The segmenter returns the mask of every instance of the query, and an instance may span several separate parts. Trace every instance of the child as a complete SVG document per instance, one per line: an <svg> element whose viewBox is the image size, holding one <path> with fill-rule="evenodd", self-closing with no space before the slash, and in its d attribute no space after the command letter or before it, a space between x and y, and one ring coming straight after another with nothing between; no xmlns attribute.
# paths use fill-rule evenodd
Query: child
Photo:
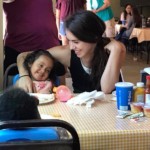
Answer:
<svg viewBox="0 0 150 150"><path fill-rule="evenodd" d="M12 87L14 88L7 89L0 97L0 119L1 121L14 120L21 120L36 119L40 119L40 115L37 106L39 103L38 99L28 94L22 89Z"/></svg>
<svg viewBox="0 0 150 150"><path fill-rule="evenodd" d="M38 50L33 52L28 55L27 56L24 62L24 64L25 68L29 71L29 75L33 81L33 87L34 93L40 93L47 94L51 92L54 82L56 79L55 73L54 70L54 66L55 60L50 53L44 50Z"/></svg>

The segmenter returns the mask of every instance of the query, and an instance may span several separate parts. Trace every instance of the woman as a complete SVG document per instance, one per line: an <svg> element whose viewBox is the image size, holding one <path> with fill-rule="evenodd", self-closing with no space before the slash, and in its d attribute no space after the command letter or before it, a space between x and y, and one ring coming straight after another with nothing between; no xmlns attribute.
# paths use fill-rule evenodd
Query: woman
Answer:
<svg viewBox="0 0 150 150"><path fill-rule="evenodd" d="M73 83L74 92L78 92L91 91L95 89L100 90L106 93L110 93L115 87L115 83L119 81L120 69L122 65L123 61L125 57L125 47L114 40L106 46L105 45L104 40L102 36L105 30L105 25L103 21L97 16L93 13L89 11L81 11L76 13L66 20L66 35L69 41L69 46L59 46L48 50L51 54L63 64L70 69L70 71ZM30 92L32 92L32 88L31 79L26 76L23 78L21 78L19 82L21 87ZM24 75L29 73L23 68L22 64L26 55L25 53L19 55L18 60L18 66L20 75Z"/></svg>
<svg viewBox="0 0 150 150"><path fill-rule="evenodd" d="M127 5L126 3L125 10L121 13L120 17L120 21L125 25L126 24L127 24L128 21L132 15L131 13L132 9L132 5L128 3ZM125 24L124 24L124 23L125 23Z"/></svg>
<svg viewBox="0 0 150 150"><path fill-rule="evenodd" d="M137 8L135 7L133 7L131 13L132 11L132 15L129 20L128 24L124 26L126 29L122 34L121 39L121 40L125 45L126 43L126 42L129 38L132 32L134 27L141 27L142 21L140 14Z"/></svg>

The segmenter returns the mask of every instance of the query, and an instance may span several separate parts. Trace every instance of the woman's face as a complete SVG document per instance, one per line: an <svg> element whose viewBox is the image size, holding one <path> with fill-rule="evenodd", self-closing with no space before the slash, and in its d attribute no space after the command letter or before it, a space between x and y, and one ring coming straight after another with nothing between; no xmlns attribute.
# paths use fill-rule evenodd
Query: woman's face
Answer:
<svg viewBox="0 0 150 150"><path fill-rule="evenodd" d="M94 50L96 46L96 43L90 43L84 42L75 37L68 29L66 32L67 39L69 40L69 45L71 50L74 50L76 55L78 56L76 57L83 58L90 57L90 59L93 55Z"/></svg>
<svg viewBox="0 0 150 150"><path fill-rule="evenodd" d="M44 55L41 55L40 57L35 60L31 66L31 73L33 80L39 81L43 81L47 80L51 71L53 67L53 60L48 57Z"/></svg>
<svg viewBox="0 0 150 150"><path fill-rule="evenodd" d="M131 13L132 7L131 9L131 5L127 5L126 10L126 11L128 14Z"/></svg>

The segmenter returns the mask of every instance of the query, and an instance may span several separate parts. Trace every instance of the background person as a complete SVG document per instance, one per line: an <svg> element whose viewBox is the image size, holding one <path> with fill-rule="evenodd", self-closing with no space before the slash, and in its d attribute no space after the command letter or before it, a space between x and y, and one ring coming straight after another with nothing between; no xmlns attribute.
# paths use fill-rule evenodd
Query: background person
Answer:
<svg viewBox="0 0 150 150"><path fill-rule="evenodd" d="M39 49L46 49L59 45L58 34L56 25L55 21L55 17L53 11L52 4L52 0L15 0L9 3L3 3L3 6L4 12L6 16L6 22L7 22L4 39L4 51L5 55L4 64L4 71L5 71L7 67L11 64L16 62L16 59L18 55L22 52L29 51L35 51ZM12 74L16 74L15 70Z"/></svg>
<svg viewBox="0 0 150 150"><path fill-rule="evenodd" d="M88 2L89 4L87 5L88 10L92 10L93 14L94 13L101 19L105 22L106 28L104 36L105 35L107 37L111 38L115 37L115 22L113 14L111 7L111 5L110 0L87 0L90 2Z"/></svg>
<svg viewBox="0 0 150 150"><path fill-rule="evenodd" d="M141 27L142 21L140 14L137 8L136 7L132 7L132 12L131 10L132 15L128 21L128 23L122 27L126 28L126 29L121 35L120 41L124 43L125 45L129 39L130 36L132 32L134 27Z"/></svg>
<svg viewBox="0 0 150 150"><path fill-rule="evenodd" d="M57 0L56 5L56 23L58 31L58 38L62 41L62 45L67 45L68 43L68 41L66 37L65 28L64 22L66 18L73 14L75 12L79 10L83 10L84 9L86 4L86 0Z"/></svg>
<svg viewBox="0 0 150 150"><path fill-rule="evenodd" d="M106 93L111 93L115 87L115 83L119 81L120 69L124 60L125 56L125 47L120 43L114 40L110 43L107 46L104 39L102 36L105 30L105 25L103 21L96 15L90 11L81 11L76 13L67 19L65 23L66 25L66 35L69 41L69 45L65 46L59 46L48 50L53 56L63 64L69 68L71 75L73 83L74 92L78 92L91 91L96 89L101 90ZM32 90L31 85L32 87L31 79L27 77L19 79L20 88L21 87L30 92ZM23 75L29 73L23 68L22 64L27 53L19 54L18 61L18 67L20 75Z"/></svg>
<svg viewBox="0 0 150 150"><path fill-rule="evenodd" d="M121 23L123 24L125 25L129 23L128 22L130 19L132 15L131 11L132 13L132 6L133 8L132 4L128 4L130 3L126 4L124 11L121 13L120 18ZM125 21L125 23L122 23L123 22Z"/></svg>

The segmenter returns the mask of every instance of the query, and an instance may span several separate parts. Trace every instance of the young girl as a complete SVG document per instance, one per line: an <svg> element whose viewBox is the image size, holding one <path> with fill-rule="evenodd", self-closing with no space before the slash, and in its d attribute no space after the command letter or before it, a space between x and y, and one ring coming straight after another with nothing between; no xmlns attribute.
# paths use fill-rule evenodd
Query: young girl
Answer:
<svg viewBox="0 0 150 150"><path fill-rule="evenodd" d="M33 52L28 55L27 56L24 62L24 67L28 70L29 74L29 75L33 81L33 89L34 93L48 93L46 94L50 93L56 79L54 69L54 64L55 60L54 59L50 53L44 50L38 50Z"/></svg>

